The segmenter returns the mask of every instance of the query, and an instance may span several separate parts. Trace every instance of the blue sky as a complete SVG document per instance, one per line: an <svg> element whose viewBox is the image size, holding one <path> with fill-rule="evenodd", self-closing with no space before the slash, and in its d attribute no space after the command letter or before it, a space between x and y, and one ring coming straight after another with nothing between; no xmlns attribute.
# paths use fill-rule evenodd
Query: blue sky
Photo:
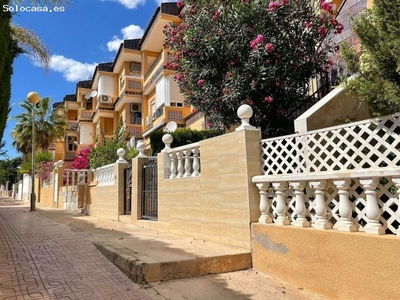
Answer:
<svg viewBox="0 0 400 300"><path fill-rule="evenodd" d="M75 93L76 81L90 79L96 64L103 62L109 62L113 60L120 43L123 39L140 38L148 24L157 6L162 2L176 2L172 0L166 1L158 0L75 0L65 7L64 12L18 12L13 18L14 23L28 28L36 32L50 49L52 57L50 70L47 75L40 66L35 65L34 61L28 59L26 55L21 55L13 62L14 72L12 79L12 94L10 104L12 109L9 116L3 138L6 142L6 148L9 159L20 156L12 146L11 132L16 123L10 118L21 112L17 104L24 100L30 91L36 91L43 97L50 97L54 103L62 101L64 95Z"/></svg>

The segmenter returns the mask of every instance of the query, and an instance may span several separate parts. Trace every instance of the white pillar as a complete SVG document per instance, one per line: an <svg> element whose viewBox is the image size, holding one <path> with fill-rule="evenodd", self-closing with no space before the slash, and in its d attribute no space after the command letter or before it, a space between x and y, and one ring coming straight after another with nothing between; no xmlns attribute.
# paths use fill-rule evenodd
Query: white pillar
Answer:
<svg viewBox="0 0 400 300"><path fill-rule="evenodd" d="M200 175L199 171L200 169L199 152L199 147L196 146L192 151L193 153L193 172L192 176L194 176L195 177Z"/></svg>
<svg viewBox="0 0 400 300"><path fill-rule="evenodd" d="M176 178L177 167L176 166L176 156L175 152L171 152L173 153L169 154L170 158L170 162L171 166L170 164L171 172L170 179L172 179Z"/></svg>
<svg viewBox="0 0 400 300"><path fill-rule="evenodd" d="M184 166L185 172L183 177L191 177L191 165L190 156L192 152L190 148L189 150L185 150L183 151L184 155L185 164Z"/></svg>
<svg viewBox="0 0 400 300"><path fill-rule="evenodd" d="M366 211L368 222L364 229L366 233L382 235L385 234L385 230L382 226L379 221L381 214L379 207L375 189L376 189L378 182L378 178L369 178L367 179L360 179L360 182L363 187L365 191L366 197Z"/></svg>
<svg viewBox="0 0 400 300"><path fill-rule="evenodd" d="M348 190L351 180L352 179L346 178L348 179L341 179L332 181L338 189L339 199L339 206L340 220L338 228L339 231L352 232L357 231L357 227L352 221L352 205L349 199L349 195Z"/></svg>
<svg viewBox="0 0 400 300"><path fill-rule="evenodd" d="M286 214L287 209L286 204L286 197L283 191L286 186L286 182L273 182L272 185L275 191L275 199L277 204L276 207L275 211L277 215L277 219L275 221L276 224L283 225L287 225L291 224Z"/></svg>
<svg viewBox="0 0 400 300"><path fill-rule="evenodd" d="M305 217L306 212L306 208L304 199L304 195L305 181L296 181L294 182L290 182L290 185L293 187L295 196L295 211L297 215L297 219L296 220L292 222L294 226L299 227L308 227L311 225L310 224Z"/></svg>
<svg viewBox="0 0 400 300"><path fill-rule="evenodd" d="M325 180L316 180L318 181L314 181L310 182L310 187L314 189L315 191L315 211L317 216L316 220L314 224L314 228L321 229L331 229L332 227L331 223L328 221L326 217L327 213L327 206L325 200L324 193L324 189L327 181Z"/></svg>
<svg viewBox="0 0 400 300"><path fill-rule="evenodd" d="M269 187L269 183L259 183L255 185L258 187L260 196L260 208L261 214L258 221L260 223L272 223L272 219L269 213L270 206L268 196L266 191Z"/></svg>
<svg viewBox="0 0 400 300"><path fill-rule="evenodd" d="M183 152L180 150L179 149L176 153L177 161L177 169L178 173L177 178L182 178L184 173L183 158Z"/></svg>

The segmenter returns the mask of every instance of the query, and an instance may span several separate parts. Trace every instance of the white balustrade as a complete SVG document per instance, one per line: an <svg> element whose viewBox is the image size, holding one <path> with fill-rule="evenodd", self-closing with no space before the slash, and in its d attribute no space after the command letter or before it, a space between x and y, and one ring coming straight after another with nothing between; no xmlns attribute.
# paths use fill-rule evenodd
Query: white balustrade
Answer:
<svg viewBox="0 0 400 300"><path fill-rule="evenodd" d="M93 172L94 174L94 181L97 181L97 185L100 186L107 186L114 185L115 183L115 177L116 177L114 168L114 164L108 164L110 165L103 166L94 170Z"/></svg>
<svg viewBox="0 0 400 300"><path fill-rule="evenodd" d="M200 170L200 147L199 143L193 143L191 144L174 148L170 148L169 145L162 151L167 153L166 159L170 159L170 172L169 179L196 177L198 177L201 175ZM168 140L170 144L173 141Z"/></svg>
<svg viewBox="0 0 400 300"><path fill-rule="evenodd" d="M73 186L79 184L77 183L82 183L82 178L84 179L84 183L87 183L90 170L86 169L76 170L78 169L64 169L63 173L64 181L64 185L67 186Z"/></svg>
<svg viewBox="0 0 400 300"><path fill-rule="evenodd" d="M251 178L260 191L260 223L268 223L270 219L275 223L283 225L291 224L300 227L314 227L322 230L335 229L346 232L354 232L358 231L378 235L390 233L400 236L400 169L400 134L400 119L397 114L394 115L371 119L303 133L261 140L261 152L262 166L261 175ZM268 186L272 186L275 197L271 204L276 220L269 216L269 205L266 192Z"/></svg>

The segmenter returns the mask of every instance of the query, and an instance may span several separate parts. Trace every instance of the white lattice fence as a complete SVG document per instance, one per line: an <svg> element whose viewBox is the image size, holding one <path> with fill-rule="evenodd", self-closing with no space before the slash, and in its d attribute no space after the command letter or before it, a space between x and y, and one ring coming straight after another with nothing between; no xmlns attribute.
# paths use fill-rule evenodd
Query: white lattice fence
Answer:
<svg viewBox="0 0 400 300"><path fill-rule="evenodd" d="M375 169L389 167L400 167L400 120L398 115L379 118L324 129L301 134L269 139L261 141L264 174L269 175L333 171L360 169Z"/></svg>

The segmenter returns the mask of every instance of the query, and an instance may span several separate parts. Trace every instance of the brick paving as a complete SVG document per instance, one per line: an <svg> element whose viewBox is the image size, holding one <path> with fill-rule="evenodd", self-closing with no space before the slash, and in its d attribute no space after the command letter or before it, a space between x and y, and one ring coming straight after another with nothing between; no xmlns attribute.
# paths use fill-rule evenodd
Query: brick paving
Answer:
<svg viewBox="0 0 400 300"><path fill-rule="evenodd" d="M42 219L34 213L28 211L26 207L16 205L17 202L4 199L0 199L0 300L25 299L136 299L148 299L145 293L116 267L101 254L85 237L84 233L71 230L68 226L46 219Z"/></svg>

